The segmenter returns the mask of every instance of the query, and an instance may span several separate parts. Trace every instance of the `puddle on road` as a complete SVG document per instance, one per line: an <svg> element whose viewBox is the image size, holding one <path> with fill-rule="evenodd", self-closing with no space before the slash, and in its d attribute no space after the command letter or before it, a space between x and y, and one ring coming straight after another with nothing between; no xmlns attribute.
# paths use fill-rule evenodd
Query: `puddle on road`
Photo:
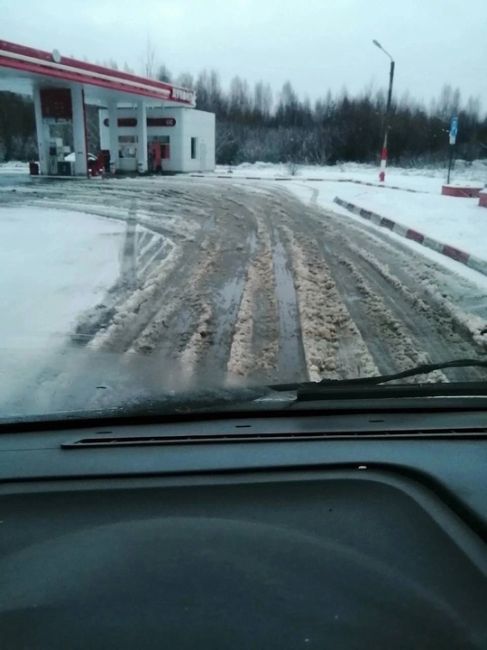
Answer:
<svg viewBox="0 0 487 650"><path fill-rule="evenodd" d="M293 277L288 260L288 256L285 248L278 236L274 232L273 255L273 260L279 321L279 346L278 361L279 377L285 380L299 380L306 379L305 362L300 326L298 306Z"/></svg>

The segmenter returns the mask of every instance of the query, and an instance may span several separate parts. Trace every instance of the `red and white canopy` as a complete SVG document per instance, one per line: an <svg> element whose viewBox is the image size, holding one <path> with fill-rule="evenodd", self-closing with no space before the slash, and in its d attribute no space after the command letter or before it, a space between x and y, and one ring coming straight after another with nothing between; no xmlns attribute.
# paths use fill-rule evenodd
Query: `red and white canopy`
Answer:
<svg viewBox="0 0 487 650"><path fill-rule="evenodd" d="M0 89L26 94L32 94L34 87L71 87L76 84L83 88L86 103L99 104L114 100L120 102L130 102L145 99L149 103L169 103L182 106L195 107L195 95L194 91L170 84L63 56L56 49L52 53L0 40Z"/></svg>

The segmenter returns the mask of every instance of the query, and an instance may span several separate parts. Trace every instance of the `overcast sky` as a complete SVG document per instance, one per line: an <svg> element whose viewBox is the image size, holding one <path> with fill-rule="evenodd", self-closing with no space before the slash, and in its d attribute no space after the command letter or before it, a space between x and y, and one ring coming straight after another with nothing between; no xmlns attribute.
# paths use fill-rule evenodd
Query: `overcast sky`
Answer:
<svg viewBox="0 0 487 650"><path fill-rule="evenodd" d="M188 71L194 74L204 68L217 68L225 86L237 73L252 83L260 79L270 82L276 92L288 79L302 96L307 95L313 100L330 90L339 91L344 87L353 92L362 90L371 83L380 88L387 84L388 60L371 42L375 37L396 59L396 94L401 95L407 90L414 98L427 101L438 94L444 82L460 87L463 99L473 94L481 97L483 110L487 110L487 0L307 0L0 0L0 38L48 50L59 49L62 54L88 58L92 61L114 59L141 71L148 36L155 44L158 63L166 64L173 73Z"/></svg>

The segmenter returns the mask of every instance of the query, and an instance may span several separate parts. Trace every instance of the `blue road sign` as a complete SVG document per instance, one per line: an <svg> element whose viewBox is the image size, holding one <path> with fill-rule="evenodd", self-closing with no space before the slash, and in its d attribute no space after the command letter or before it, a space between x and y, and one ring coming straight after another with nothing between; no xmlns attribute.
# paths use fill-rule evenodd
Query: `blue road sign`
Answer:
<svg viewBox="0 0 487 650"><path fill-rule="evenodd" d="M458 131L458 117L456 116L452 116L450 124L449 137L449 144L451 145L455 145L456 143L456 139Z"/></svg>
<svg viewBox="0 0 487 650"><path fill-rule="evenodd" d="M458 131L458 117L454 115L451 119L450 128L450 136L456 138Z"/></svg>

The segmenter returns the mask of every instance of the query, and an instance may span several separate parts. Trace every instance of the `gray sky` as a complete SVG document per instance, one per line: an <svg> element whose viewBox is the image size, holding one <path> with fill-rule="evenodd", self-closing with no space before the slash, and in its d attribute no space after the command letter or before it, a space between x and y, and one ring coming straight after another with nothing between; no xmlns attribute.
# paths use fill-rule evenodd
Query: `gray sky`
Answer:
<svg viewBox="0 0 487 650"><path fill-rule="evenodd" d="M64 54L95 61L113 58L121 64L125 61L140 73L148 35L155 45L158 63L164 62L173 73L188 71L194 74L203 68L217 68L225 86L236 73L252 83L260 79L270 82L276 92L288 78L297 91L313 100L330 90L339 92L345 85L350 92L362 90L371 83L378 88L387 85L388 58L370 43L374 37L396 58L396 94L401 95L407 90L414 98L427 101L438 94L444 82L459 87L464 99L470 95L480 96L483 110L487 110L487 0L310 0L0 0L0 38L48 50L56 48Z"/></svg>

